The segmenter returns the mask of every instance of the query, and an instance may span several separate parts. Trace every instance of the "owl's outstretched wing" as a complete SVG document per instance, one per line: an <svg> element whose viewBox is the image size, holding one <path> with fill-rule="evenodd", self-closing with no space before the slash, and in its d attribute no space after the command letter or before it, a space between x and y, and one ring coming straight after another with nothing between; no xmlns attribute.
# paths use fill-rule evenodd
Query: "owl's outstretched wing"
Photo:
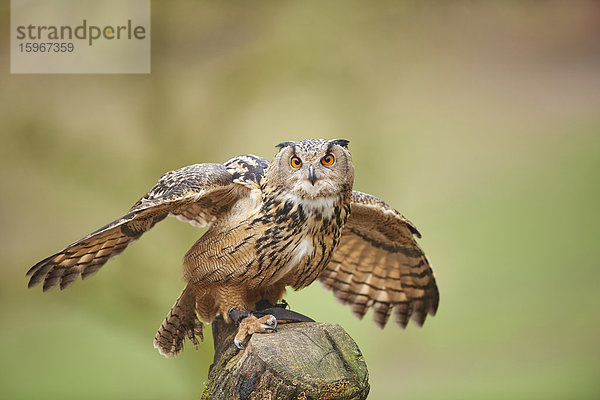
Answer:
<svg viewBox="0 0 600 400"><path fill-rule="evenodd" d="M258 187L268 165L267 160L254 156L240 156L230 160L224 164L196 164L169 172L162 176L154 187L131 208L127 214L68 246L61 251L37 263L27 272L27 276L31 276L28 287L32 287L43 281L43 290L46 291L59 284L61 290L71 285L80 274L83 280L92 275L112 257L120 253L130 244L164 218L170 215L199 227L209 225L230 209L236 201L249 193L251 189Z"/></svg>
<svg viewBox="0 0 600 400"><path fill-rule="evenodd" d="M415 241L414 236L420 237L419 233L412 223L380 199L354 190L352 195L351 214L344 228L339 246L335 251L330 262L319 278L325 287L332 290L337 298L344 304L350 304L355 315L362 319L370 306L374 308L374 322L381 328L385 327L393 308L395 322L404 329L411 316L418 325L423 325L427 315L436 313L439 301L439 294L433 272L425 255Z"/></svg>

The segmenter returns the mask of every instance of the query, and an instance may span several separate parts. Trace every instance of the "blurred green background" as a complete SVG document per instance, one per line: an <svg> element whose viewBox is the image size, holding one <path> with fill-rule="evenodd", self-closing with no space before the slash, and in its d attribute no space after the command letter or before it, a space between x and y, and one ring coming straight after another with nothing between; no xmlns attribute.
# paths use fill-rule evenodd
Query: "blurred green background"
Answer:
<svg viewBox="0 0 600 400"><path fill-rule="evenodd" d="M64 291L26 290L25 272L31 265L124 213L166 171L197 162L222 162L234 155L252 153L271 158L279 141L317 137L349 139L356 170L355 188L381 197L411 219L425 235L421 242L435 269L441 293L440 312L420 329L412 325L404 332L392 324L380 331L367 317L361 322L317 284L287 297L293 308L322 321L338 322L356 339L369 365L372 399L527 399L600 398L600 271L598 259L600 183L600 5L597 1L417 2L413 1L251 2L152 2L152 73L148 75L9 75L9 2L0 5L3 28L1 73L0 318L0 399L199 398L213 354L210 335L197 353L190 345L179 358L165 360L152 346L153 336L183 286L180 259L202 232L172 218L163 222L91 278Z"/></svg>

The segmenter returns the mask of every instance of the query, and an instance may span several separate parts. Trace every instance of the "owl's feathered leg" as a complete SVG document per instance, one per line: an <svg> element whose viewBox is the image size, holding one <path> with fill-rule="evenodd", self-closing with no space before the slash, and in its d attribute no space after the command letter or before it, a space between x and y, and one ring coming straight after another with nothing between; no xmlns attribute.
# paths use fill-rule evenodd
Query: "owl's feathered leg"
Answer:
<svg viewBox="0 0 600 400"><path fill-rule="evenodd" d="M199 343L196 336L203 340L203 325L196 313L196 297L193 288L188 285L183 291L168 314L158 331L154 340L154 346L163 356L168 357L176 355L182 350L184 340L187 336L198 349Z"/></svg>

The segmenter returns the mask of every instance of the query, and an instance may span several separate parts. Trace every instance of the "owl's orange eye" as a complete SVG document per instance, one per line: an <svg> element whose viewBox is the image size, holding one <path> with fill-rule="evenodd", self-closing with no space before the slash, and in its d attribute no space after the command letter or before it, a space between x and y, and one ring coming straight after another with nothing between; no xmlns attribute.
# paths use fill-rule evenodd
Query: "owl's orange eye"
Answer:
<svg viewBox="0 0 600 400"><path fill-rule="evenodd" d="M330 153L321 158L321 163L326 166L330 166L334 164L335 162L335 158L333 154Z"/></svg>
<svg viewBox="0 0 600 400"><path fill-rule="evenodd" d="M290 165L294 168L296 169L301 167L302 165L302 161L296 156L292 156L290 160Z"/></svg>

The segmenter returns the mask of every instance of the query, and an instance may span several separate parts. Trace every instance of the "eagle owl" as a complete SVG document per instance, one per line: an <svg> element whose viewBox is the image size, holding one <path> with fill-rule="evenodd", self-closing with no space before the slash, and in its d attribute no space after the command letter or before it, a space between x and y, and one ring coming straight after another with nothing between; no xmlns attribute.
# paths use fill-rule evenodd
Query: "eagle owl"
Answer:
<svg viewBox="0 0 600 400"><path fill-rule="evenodd" d="M44 291L58 285L62 290L73 283L80 274L83 280L95 273L99 268L169 214L198 227L209 226L207 230L185 255L183 263L186 286L162 324L153 343L164 356L177 355L181 350L186 337L198 346L197 336L202 338L202 321L210 323L219 315L230 323L231 310L255 310L260 300L277 305L288 286L298 290L318 279L343 303L350 305L354 314L361 319L370 307L374 309L374 322L383 329L393 311L395 323L404 328L411 317L420 326L428 314L435 315L439 300L438 290L429 262L413 237L421 237L415 226L397 211L376 197L353 190L354 171L347 140L312 139L278 144L279 150L272 162L250 154L235 157L222 164L196 164L169 172L123 216L34 265L27 273L30 287L42 282ZM241 321L236 341L238 347L247 335L274 329L276 322L274 315L247 315Z"/></svg>

